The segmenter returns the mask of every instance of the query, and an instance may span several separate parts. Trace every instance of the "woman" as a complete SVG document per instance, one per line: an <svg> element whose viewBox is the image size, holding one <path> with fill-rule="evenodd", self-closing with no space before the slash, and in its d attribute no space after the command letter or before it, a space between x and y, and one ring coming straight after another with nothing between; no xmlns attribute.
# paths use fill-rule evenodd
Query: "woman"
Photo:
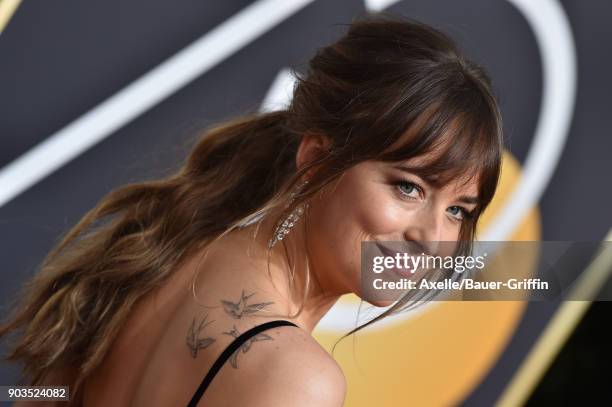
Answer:
<svg viewBox="0 0 612 407"><path fill-rule="evenodd" d="M24 328L8 358L22 362L30 384L70 385L71 405L100 406L238 405L261 406L341 406L346 386L340 367L309 333L343 293L360 293L360 245L362 241L413 241L432 254L438 241L455 241L458 252L469 250L479 216L492 199L499 177L502 143L500 114L487 76L481 68L463 58L450 38L426 25L397 18L371 17L354 21L345 36L315 53L305 75L298 78L290 108L284 111L249 115L208 130L192 151L181 171L165 179L125 186L110 193L71 230L45 260L40 271L23 294L23 304L0 332L0 336ZM401 309L415 299L407 294L376 319Z"/></svg>

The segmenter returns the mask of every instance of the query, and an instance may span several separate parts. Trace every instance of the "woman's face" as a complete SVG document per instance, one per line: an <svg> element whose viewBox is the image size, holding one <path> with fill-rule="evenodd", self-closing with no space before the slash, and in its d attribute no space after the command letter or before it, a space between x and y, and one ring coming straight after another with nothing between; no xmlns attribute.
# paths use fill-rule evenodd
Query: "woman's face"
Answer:
<svg viewBox="0 0 612 407"><path fill-rule="evenodd" d="M444 241L456 241L459 237L461 225L477 205L478 186L476 178L467 183L458 180L437 188L414 174L402 169L402 164L375 161L366 161L349 169L335 182L325 188L320 196L311 202L308 214L308 247L313 268L320 285L333 292L346 292L361 293L361 241L388 241L417 242L419 250L431 255L451 255L454 247L438 244ZM417 165L426 157L415 157L403 165Z"/></svg>

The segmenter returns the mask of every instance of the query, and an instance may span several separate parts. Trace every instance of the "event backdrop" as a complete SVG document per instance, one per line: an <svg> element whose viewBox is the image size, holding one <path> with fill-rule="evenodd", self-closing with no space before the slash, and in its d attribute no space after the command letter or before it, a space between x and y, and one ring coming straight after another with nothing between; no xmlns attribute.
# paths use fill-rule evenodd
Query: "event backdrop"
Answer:
<svg viewBox="0 0 612 407"><path fill-rule="evenodd" d="M603 240L612 226L610 79L612 56L610 50L612 3L606 1L510 0L353 0L163 1L159 0L43 1L23 0L0 36L0 299L5 306L22 282L32 274L54 242L108 191L124 183L162 176L176 169L203 127L249 110L282 108L292 84L289 68L302 72L316 49L340 36L352 19L368 12L395 13L431 24L453 36L469 56L488 68L501 104L507 145L501 189L478 234L481 238L519 240ZM407 317L397 318L341 342L334 354L346 372L349 384L346 406L465 405L490 405L502 395L511 378L560 304L554 303L478 302L474 303L439 303ZM316 328L315 337L329 349L341 334L354 327L357 300L347 295ZM0 385L15 383L18 366L1 364Z"/></svg>

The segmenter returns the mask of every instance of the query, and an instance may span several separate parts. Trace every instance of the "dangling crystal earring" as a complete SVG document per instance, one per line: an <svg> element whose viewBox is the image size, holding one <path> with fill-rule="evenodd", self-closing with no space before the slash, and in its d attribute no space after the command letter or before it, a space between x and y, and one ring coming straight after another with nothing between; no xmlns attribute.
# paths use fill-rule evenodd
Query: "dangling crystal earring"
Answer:
<svg viewBox="0 0 612 407"><path fill-rule="evenodd" d="M304 213L305 207L308 204L303 204L298 206L284 219L278 223L272 237L269 241L269 246L270 250L273 247L286 236L297 222L302 214ZM295 189L290 195L290 199L285 208L288 208L293 202L298 193L302 190L303 187L308 184L308 181L305 181Z"/></svg>

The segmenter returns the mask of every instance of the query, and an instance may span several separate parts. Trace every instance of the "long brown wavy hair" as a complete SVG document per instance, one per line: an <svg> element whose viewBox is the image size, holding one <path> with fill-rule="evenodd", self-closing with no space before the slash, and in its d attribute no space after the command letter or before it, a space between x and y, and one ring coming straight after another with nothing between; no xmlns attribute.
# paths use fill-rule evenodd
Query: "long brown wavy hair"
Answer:
<svg viewBox="0 0 612 407"><path fill-rule="evenodd" d="M113 190L68 231L41 264L39 272L24 287L18 307L0 329L0 338L14 332L17 339L7 359L22 362L24 374L32 384L40 384L49 372L69 367L78 368L78 378L71 391L76 394L83 382L102 361L127 318L133 305L165 282L189 256L234 229L267 216L277 219L306 201L350 167L367 160L397 162L435 151L436 159L413 170L419 175L435 174L441 183L468 174L479 177L479 206L461 228L460 240L470 247L479 216L493 198L500 172L502 144L501 118L488 76L482 68L466 59L448 36L425 24L389 15L358 17L349 25L348 32L333 44L319 49L309 63L305 74L294 72L297 80L291 104L286 110L264 113L251 113L205 130L180 170L163 179L132 184ZM325 134L331 142L329 151L298 170L295 158L303 134ZM312 168L317 171L289 208L285 208L289 195L302 175ZM399 309L410 300L407 296L375 320Z"/></svg>

